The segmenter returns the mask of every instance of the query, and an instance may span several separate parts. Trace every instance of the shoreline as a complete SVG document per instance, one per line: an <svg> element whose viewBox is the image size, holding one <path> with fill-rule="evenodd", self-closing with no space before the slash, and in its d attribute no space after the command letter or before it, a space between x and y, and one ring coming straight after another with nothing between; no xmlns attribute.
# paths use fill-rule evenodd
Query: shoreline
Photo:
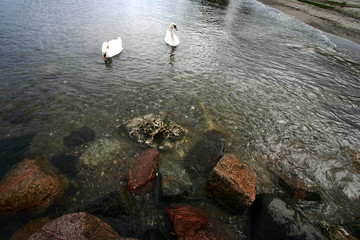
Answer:
<svg viewBox="0 0 360 240"><path fill-rule="evenodd" d="M300 2L296 0L257 0L266 5L277 9L286 14L293 16L294 18L322 31L351 41L360 46L360 1L354 0L357 2L347 2L349 7L334 7L330 9L325 9L306 3Z"/></svg>

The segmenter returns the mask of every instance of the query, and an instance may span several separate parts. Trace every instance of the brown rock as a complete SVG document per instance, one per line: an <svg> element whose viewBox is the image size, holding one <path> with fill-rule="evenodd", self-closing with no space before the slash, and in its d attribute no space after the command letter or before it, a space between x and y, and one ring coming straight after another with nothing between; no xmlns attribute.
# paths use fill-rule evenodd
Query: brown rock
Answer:
<svg viewBox="0 0 360 240"><path fill-rule="evenodd" d="M159 153L156 148L146 148L137 158L137 163L132 169L128 170L127 177L127 186L129 190L129 191L134 192L144 187L150 183L151 183L154 178L155 178L156 170L156 161L158 157Z"/></svg>
<svg viewBox="0 0 360 240"><path fill-rule="evenodd" d="M278 177L279 186L287 193L294 198L295 201L301 200L314 201L321 201L322 198L320 193L314 188L308 187L298 180L295 180L290 178L283 175Z"/></svg>
<svg viewBox="0 0 360 240"><path fill-rule="evenodd" d="M28 210L34 211L38 213L46 209L60 196L64 193L68 186L68 180L59 174L53 166L45 159L26 159L15 166L15 168L10 171L1 182L0 187L0 214L10 214Z"/></svg>
<svg viewBox="0 0 360 240"><path fill-rule="evenodd" d="M41 228L51 220L50 218L44 217L45 218L41 218L33 220L28 223L19 229L13 234L9 240L22 240L27 239L38 230Z"/></svg>
<svg viewBox="0 0 360 240"><path fill-rule="evenodd" d="M233 155L228 155L223 157L222 157L215 167L211 172L208 185L208 189L211 195L222 204L227 207L237 212L241 212L250 206L254 202L256 193L256 181L257 183L256 174L249 168L245 167L243 163Z"/></svg>
<svg viewBox="0 0 360 240"><path fill-rule="evenodd" d="M40 240L44 239L61 240L65 239L70 240L100 240L104 239L109 240L130 240L130 238L125 238L121 237L114 231L112 227L103 221L96 217L90 214L82 212L64 215L52 221L45 225L31 236L28 240Z"/></svg>
<svg viewBox="0 0 360 240"><path fill-rule="evenodd" d="M178 206L174 206L166 209L167 216L173 224L173 228L179 240L221 240L220 234L219 234L215 223L212 219L209 214L202 209L187 205L180 205Z"/></svg>

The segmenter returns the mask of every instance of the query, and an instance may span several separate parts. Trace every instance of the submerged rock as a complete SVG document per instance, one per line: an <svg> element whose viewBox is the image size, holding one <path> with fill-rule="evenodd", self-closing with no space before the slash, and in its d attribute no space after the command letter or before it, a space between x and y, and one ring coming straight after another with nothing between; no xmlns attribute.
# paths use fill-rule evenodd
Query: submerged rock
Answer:
<svg viewBox="0 0 360 240"><path fill-rule="evenodd" d="M354 166L358 173L360 173L360 152L352 149L348 147L344 147L343 150L348 158L351 160Z"/></svg>
<svg viewBox="0 0 360 240"><path fill-rule="evenodd" d="M129 190L129 191L134 192L138 190L139 190L147 185L152 182L152 181L155 177L156 171L156 161L158 157L159 153L156 148L147 148L139 155L138 155L136 164L133 168L128 170L127 177L127 186Z"/></svg>
<svg viewBox="0 0 360 240"><path fill-rule="evenodd" d="M220 234L215 223L207 212L202 209L195 207L187 205L178 205L166 209L166 213L172 224L178 239L195 240L220 240L221 238Z"/></svg>
<svg viewBox="0 0 360 240"><path fill-rule="evenodd" d="M99 139L91 144L84 152L80 157L79 159L83 164L93 166L97 165L100 163L107 161L112 161L115 157L120 151L121 149L121 145L119 141L113 139L103 138Z"/></svg>
<svg viewBox="0 0 360 240"><path fill-rule="evenodd" d="M93 140L95 136L95 134L93 130L89 127L88 126L84 126L72 132L71 133L69 136L65 136L63 139L64 145L70 148L89 142Z"/></svg>
<svg viewBox="0 0 360 240"><path fill-rule="evenodd" d="M142 234L141 240L166 240L166 237L159 231L155 229L150 229L146 231Z"/></svg>
<svg viewBox="0 0 360 240"><path fill-rule="evenodd" d="M41 158L43 159L26 159L15 166L15 168L9 172L1 182L0 187L0 214L8 214L17 213L23 211L28 211L41 212L48 208L57 198L63 195L68 186L68 180L59 174L54 167L50 164L48 160Z"/></svg>
<svg viewBox="0 0 360 240"><path fill-rule="evenodd" d="M250 216L250 239L256 240L261 239L276 239L283 240L294 239L298 240L307 239L326 239L318 228L314 227L308 219L298 209L294 208L275 196L270 194L261 194L256 196L256 199L254 203L251 207Z"/></svg>
<svg viewBox="0 0 360 240"><path fill-rule="evenodd" d="M184 162L186 169L195 174L200 173L207 173L211 171L214 166L215 166L219 159L223 154L224 146L224 142L219 133L215 130L210 130L205 133L203 137L189 152L186 156Z"/></svg>
<svg viewBox="0 0 360 240"><path fill-rule="evenodd" d="M109 225L105 222L94 216L90 214L82 212L65 215L53 220L45 225L31 236L28 240L33 240L52 239L57 240L68 239L85 240L98 239L117 240L126 239L119 236L117 232Z"/></svg>
<svg viewBox="0 0 360 240"><path fill-rule="evenodd" d="M321 229L330 240L356 240L356 238L352 236L341 226L336 225L332 225L330 224L325 221L321 221L319 224L319 225Z"/></svg>
<svg viewBox="0 0 360 240"><path fill-rule="evenodd" d="M27 239L46 224L51 221L51 219L46 217L44 217L42 218L36 219L31 221L25 225L23 226L14 233L9 240L22 240Z"/></svg>
<svg viewBox="0 0 360 240"><path fill-rule="evenodd" d="M77 174L77 170L76 166L77 158L71 155L68 155L62 154L58 156L51 159L51 163L58 169L63 173L69 176L74 176Z"/></svg>
<svg viewBox="0 0 360 240"><path fill-rule="evenodd" d="M208 185L208 189L210 193L210 195L215 197L222 205L236 212L240 212L246 209L251 206L255 199L256 191L256 184L257 180L256 175L250 168L244 166L242 162L233 155L229 155L222 157L210 174Z"/></svg>
<svg viewBox="0 0 360 240"><path fill-rule="evenodd" d="M135 118L128 121L123 124L125 130L129 132L129 136L134 139L135 139L144 146L155 147L161 147L164 140L172 140L177 138L181 136L185 133L185 129L179 125L174 123L166 118L164 113L157 114L159 115L150 114ZM167 141L167 145L169 145Z"/></svg>
<svg viewBox="0 0 360 240"><path fill-rule="evenodd" d="M294 198L295 201L299 200L316 201L321 201L322 198L320 192L313 188L306 187L303 183L298 180L291 179L282 175L283 176L279 176L278 181L281 188L287 193Z"/></svg>
<svg viewBox="0 0 360 240"><path fill-rule="evenodd" d="M189 175L183 167L176 164L163 163L160 168L161 190L161 198L164 200L179 200L184 199L188 196L190 191L191 191L192 185Z"/></svg>

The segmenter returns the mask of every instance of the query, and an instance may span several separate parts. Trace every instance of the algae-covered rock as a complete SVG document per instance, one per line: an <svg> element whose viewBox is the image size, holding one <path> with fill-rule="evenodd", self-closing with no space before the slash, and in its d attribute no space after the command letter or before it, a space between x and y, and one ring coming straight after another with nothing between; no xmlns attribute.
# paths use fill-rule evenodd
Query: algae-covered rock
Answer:
<svg viewBox="0 0 360 240"><path fill-rule="evenodd" d="M120 142L114 139L113 139L101 138L103 139L99 139L91 144L80 157L79 161L86 165L97 165L105 161L113 160L118 153L119 155L120 149L121 151L121 146Z"/></svg>
<svg viewBox="0 0 360 240"><path fill-rule="evenodd" d="M162 113L158 114L150 114L135 118L125 122L123 126L128 133L130 137L136 140L144 146L154 147L158 147L164 145L161 143L165 140L174 140L180 137L185 133L185 129L181 126L175 123L166 117L166 113ZM166 146L171 146L167 143L164 149L166 149Z"/></svg>

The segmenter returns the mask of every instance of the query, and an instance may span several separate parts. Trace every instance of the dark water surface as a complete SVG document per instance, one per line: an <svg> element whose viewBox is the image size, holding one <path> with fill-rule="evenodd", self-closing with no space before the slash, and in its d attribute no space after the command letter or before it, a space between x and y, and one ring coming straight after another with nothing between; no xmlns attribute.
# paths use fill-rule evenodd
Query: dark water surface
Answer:
<svg viewBox="0 0 360 240"><path fill-rule="evenodd" d="M232 1L225 5L213 4L206 1L189 0L171 1L127 1L117 0L81 2L77 1L1 0L0 5L0 114L1 168L11 168L9 161L16 163L24 152L53 158L64 153L75 154L63 144L63 137L70 135L71 131L86 125L94 129L96 138L120 139L130 146L124 155L132 156L140 150L133 141L118 134L117 127L121 122L147 113L171 112L171 119L189 130L189 149L193 140L203 133L210 118L224 134L225 153L235 154L258 174L258 192L273 192L275 188L270 173L284 173L320 189L325 197L324 203L309 210L310 214L331 220L339 224L350 221L360 213L360 176L341 148L360 150L360 50L342 51L321 32L254 0ZM124 51L109 64L104 64L101 54L101 42L117 38L122 37ZM177 22L180 45L173 50L162 41L171 22ZM96 188L90 177L85 180L80 177L72 179L77 198L93 194L83 183ZM84 170L83 176L91 176L92 172ZM73 193L69 193L68 199L74 199Z"/></svg>

